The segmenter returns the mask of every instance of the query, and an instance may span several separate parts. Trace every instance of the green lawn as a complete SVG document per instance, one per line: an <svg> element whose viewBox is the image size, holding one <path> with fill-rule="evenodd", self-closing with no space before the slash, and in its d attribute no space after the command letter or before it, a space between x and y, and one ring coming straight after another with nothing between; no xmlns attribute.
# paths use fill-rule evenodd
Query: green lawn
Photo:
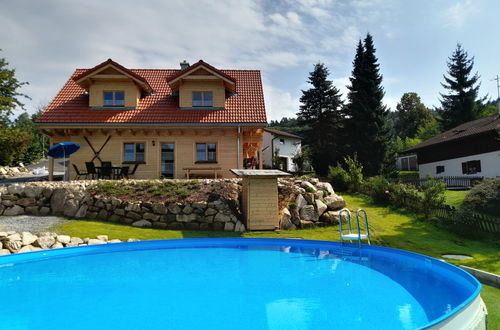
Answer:
<svg viewBox="0 0 500 330"><path fill-rule="evenodd" d="M469 191L467 190L460 190L458 191L448 190L445 192L446 204L457 208L460 207L463 202L465 198L465 197Z"/></svg>
<svg viewBox="0 0 500 330"><path fill-rule="evenodd" d="M500 241L491 239L474 240L461 237L444 229L436 227L429 223L419 220L416 214L374 205L366 196L355 194L343 194L348 206L352 211L362 207L368 214L373 244L408 250L438 258L443 254L465 254L474 258L458 262L449 260L456 265L461 264L498 274L500 274ZM170 230L146 229L136 228L128 226L94 221L75 221L58 226L54 230L58 233L81 237L94 237L101 234L107 234L110 238L118 238L124 240L128 238L136 238L142 240L205 237L258 237L281 238L297 238L319 240L339 241L338 226L290 231L261 231L241 233ZM500 310L500 290L492 287L484 286L482 296L490 312L490 329L500 329L500 314L492 312ZM451 199L455 201L459 200L458 194L449 194L455 196Z"/></svg>

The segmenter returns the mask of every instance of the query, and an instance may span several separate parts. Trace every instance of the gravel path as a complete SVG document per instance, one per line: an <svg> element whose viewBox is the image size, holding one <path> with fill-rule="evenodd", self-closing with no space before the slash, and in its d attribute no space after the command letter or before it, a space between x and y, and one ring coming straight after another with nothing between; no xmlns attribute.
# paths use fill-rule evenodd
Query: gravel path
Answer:
<svg viewBox="0 0 500 330"><path fill-rule="evenodd" d="M27 231L33 233L37 233L46 231L50 231L53 226L73 221L75 220L68 220L64 218L60 217L52 216L34 216L23 215L19 216L0 216L0 231L13 231L20 232Z"/></svg>

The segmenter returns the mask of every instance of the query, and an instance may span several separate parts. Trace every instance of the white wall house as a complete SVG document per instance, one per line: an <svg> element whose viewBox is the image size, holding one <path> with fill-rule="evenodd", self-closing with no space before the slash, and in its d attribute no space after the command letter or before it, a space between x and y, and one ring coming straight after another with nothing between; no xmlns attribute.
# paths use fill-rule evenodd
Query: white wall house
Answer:
<svg viewBox="0 0 500 330"><path fill-rule="evenodd" d="M460 177L477 176L487 178L491 178L500 177L500 115L494 115L465 123L438 135L415 146L404 151L399 158L410 157L417 154L419 177L423 178L429 175L437 177L462 176Z"/></svg>
<svg viewBox="0 0 500 330"><path fill-rule="evenodd" d="M293 157L301 151L301 137L293 134L277 130L265 128L263 136L263 148L262 150L263 164L265 168L272 168L273 164L273 156L276 152L280 159L279 168L284 171L293 172L297 170L293 161Z"/></svg>

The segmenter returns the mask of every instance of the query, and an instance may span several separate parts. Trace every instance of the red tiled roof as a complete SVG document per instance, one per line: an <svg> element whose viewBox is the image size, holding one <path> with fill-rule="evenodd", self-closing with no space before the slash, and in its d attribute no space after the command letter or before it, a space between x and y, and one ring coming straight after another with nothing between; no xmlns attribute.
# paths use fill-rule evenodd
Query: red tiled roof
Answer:
<svg viewBox="0 0 500 330"><path fill-rule="evenodd" d="M222 71L210 65L202 60L199 60L198 62L190 66L183 70L179 70L179 72L170 77L169 76L168 82L169 82L179 77L188 72L190 72L194 70L200 66L204 66L215 72L234 83L236 82L234 78Z"/></svg>
<svg viewBox="0 0 500 330"><path fill-rule="evenodd" d="M496 131L500 131L500 115L494 115L482 118L462 124L456 127L438 135L427 140L413 147L407 149L403 151L404 153L417 151L417 150L425 148L429 146L441 143L452 141L458 139L462 139L474 135L488 132L496 130Z"/></svg>
<svg viewBox="0 0 500 330"><path fill-rule="evenodd" d="M297 139L301 139L303 138L297 135L294 135L294 134L283 131L277 130L276 129L264 128L264 130L275 135L277 135L289 137Z"/></svg>
<svg viewBox="0 0 500 330"><path fill-rule="evenodd" d="M225 110L180 110L178 96L171 95L171 90L167 81L182 70L160 69L134 69L128 70L144 79L156 93L152 95L145 96L140 99L139 104L135 110L94 110L89 107L89 96L85 94L85 90L76 84L74 79L87 73L90 69L77 69L39 118L37 122L41 124L157 124L173 124L250 123L267 124L260 70L218 70L236 81L236 95L228 97L225 102Z"/></svg>

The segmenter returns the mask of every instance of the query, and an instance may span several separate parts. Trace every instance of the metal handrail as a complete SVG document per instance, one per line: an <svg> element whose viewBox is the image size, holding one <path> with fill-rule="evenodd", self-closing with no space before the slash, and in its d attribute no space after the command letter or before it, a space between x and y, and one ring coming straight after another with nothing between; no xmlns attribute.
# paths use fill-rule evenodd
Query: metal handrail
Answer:
<svg viewBox="0 0 500 330"><path fill-rule="evenodd" d="M358 209L356 212L356 218L358 229L358 237L361 237L359 223L359 214L362 213L363 213L364 218L365 222L365 226L367 238L368 244L371 245L370 239L369 228L368 223L367 216L366 212L362 209Z"/></svg>
<svg viewBox="0 0 500 330"><path fill-rule="evenodd" d="M367 216L366 212L362 209L358 209L356 212L356 224L358 243L359 247L361 247L361 229L359 224L359 220L360 214L363 214L365 223L366 231L366 238L370 246L371 244ZM339 220L340 240L342 245L344 238L342 223L343 213L347 213L348 235L353 234L351 230L351 215L349 209L342 209L339 213Z"/></svg>

